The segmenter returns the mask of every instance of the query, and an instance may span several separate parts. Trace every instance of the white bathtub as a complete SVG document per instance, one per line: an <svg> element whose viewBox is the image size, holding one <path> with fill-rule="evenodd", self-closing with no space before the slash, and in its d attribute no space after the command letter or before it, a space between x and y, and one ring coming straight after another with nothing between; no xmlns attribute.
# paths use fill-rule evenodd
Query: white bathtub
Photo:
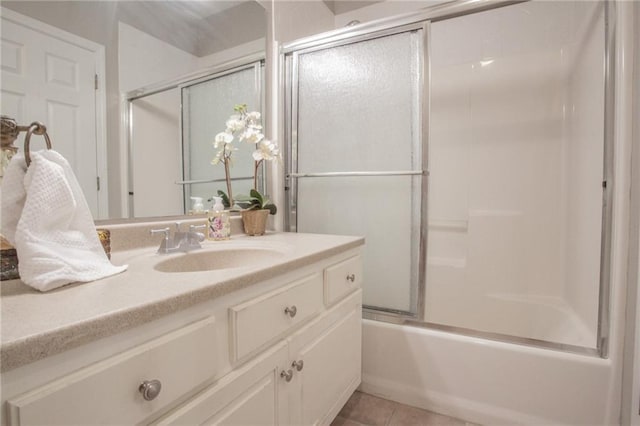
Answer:
<svg viewBox="0 0 640 426"><path fill-rule="evenodd" d="M363 375L361 391L481 424L578 425L618 425L618 409L611 407L609 391L612 366L610 360L589 356L468 337L436 330L364 320L363 329Z"/></svg>
<svg viewBox="0 0 640 426"><path fill-rule="evenodd" d="M438 293L432 289L431 296L433 300L447 300L448 304L436 303L432 300L428 301L426 322L459 328L499 334L587 348L596 348L596 332L597 324L587 325L569 303L559 297L554 297L507 293L498 293L471 295L467 293L459 294L455 297L446 295L443 289Z"/></svg>

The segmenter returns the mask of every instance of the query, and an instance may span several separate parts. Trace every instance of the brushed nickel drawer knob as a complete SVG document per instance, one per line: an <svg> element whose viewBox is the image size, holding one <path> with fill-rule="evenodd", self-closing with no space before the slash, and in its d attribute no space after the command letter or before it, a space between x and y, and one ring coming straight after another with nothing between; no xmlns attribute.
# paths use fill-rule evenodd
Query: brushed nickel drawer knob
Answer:
<svg viewBox="0 0 640 426"><path fill-rule="evenodd" d="M304 365L304 364L303 360L297 360L299 361L295 361L292 363L292 367L296 369L297 371L301 371L303 369Z"/></svg>
<svg viewBox="0 0 640 426"><path fill-rule="evenodd" d="M295 305L294 305L290 307L286 307L284 311L286 315L287 313L291 318L295 317L297 313L297 309Z"/></svg>
<svg viewBox="0 0 640 426"><path fill-rule="evenodd" d="M354 281L355 283L355 274L349 274L351 275L347 275L346 279L348 280L346 281L349 281L353 283Z"/></svg>
<svg viewBox="0 0 640 426"><path fill-rule="evenodd" d="M290 370L283 370L280 375L281 377L285 379L286 382L290 382L292 380L293 374L293 370L289 369Z"/></svg>
<svg viewBox="0 0 640 426"><path fill-rule="evenodd" d="M150 401L156 398L159 394L161 390L161 382L156 379L152 380L147 380L142 383L139 387L139 391L142 395L145 400Z"/></svg>

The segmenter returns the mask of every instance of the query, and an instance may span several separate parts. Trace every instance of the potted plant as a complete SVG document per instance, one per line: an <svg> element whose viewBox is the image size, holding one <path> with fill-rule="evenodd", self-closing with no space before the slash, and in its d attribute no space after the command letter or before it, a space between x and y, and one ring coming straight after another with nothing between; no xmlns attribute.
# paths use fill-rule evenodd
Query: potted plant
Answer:
<svg viewBox="0 0 640 426"><path fill-rule="evenodd" d="M218 190L219 195L223 196L225 206L233 207L234 203L243 209L242 214L245 231L248 235L263 235L266 228L266 219L269 214L275 214L277 210L276 206L264 195L257 190L257 178L260 165L265 161L272 161L279 158L279 150L276 143L265 138L260 124L261 114L257 112L248 112L246 104L234 106L234 114L227 120L225 131L216 135L214 142L214 148L218 150L212 161L212 165L222 163L225 168L225 174L227 193ZM252 155L254 160L253 188L249 196L241 195L237 198L239 202L235 203L232 192L230 174L231 157L233 152L238 149L233 147L232 143L236 135L240 141L255 144L255 150Z"/></svg>
<svg viewBox="0 0 640 426"><path fill-rule="evenodd" d="M233 207L234 203L230 174L230 168L232 164L232 156L233 152L239 150L232 144L236 138L240 141L245 141L251 143L257 143L265 137L261 134L260 116L260 112L248 112L246 104L242 104L234 106L234 113L226 122L226 129L215 136L213 146L217 151L211 162L214 165L222 163L224 167L228 201L230 207Z"/></svg>
<svg viewBox="0 0 640 426"><path fill-rule="evenodd" d="M277 207L265 196L255 189L252 189L249 196L239 195L237 199L237 204L243 209L241 212L245 233L248 235L261 235L265 234L267 218L269 214L275 215L277 211Z"/></svg>

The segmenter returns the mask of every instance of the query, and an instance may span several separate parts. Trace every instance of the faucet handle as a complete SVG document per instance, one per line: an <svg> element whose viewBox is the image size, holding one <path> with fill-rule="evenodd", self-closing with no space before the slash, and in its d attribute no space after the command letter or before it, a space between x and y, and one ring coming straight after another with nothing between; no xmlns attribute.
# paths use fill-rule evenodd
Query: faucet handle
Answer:
<svg viewBox="0 0 640 426"><path fill-rule="evenodd" d="M196 230L203 229L204 229L208 226L204 224L200 224L202 225L190 225L189 228L189 232L195 232Z"/></svg>
<svg viewBox="0 0 640 426"><path fill-rule="evenodd" d="M165 235L165 239L168 239L170 234L170 228L168 227L160 229L154 229L150 230L150 234L153 235L157 234L161 234L161 233Z"/></svg>
<svg viewBox="0 0 640 426"><path fill-rule="evenodd" d="M158 253L160 253L165 254L169 252L170 229L169 227L168 227L160 229L154 229L150 230L150 234L152 235L159 234L164 234L164 237L158 249Z"/></svg>

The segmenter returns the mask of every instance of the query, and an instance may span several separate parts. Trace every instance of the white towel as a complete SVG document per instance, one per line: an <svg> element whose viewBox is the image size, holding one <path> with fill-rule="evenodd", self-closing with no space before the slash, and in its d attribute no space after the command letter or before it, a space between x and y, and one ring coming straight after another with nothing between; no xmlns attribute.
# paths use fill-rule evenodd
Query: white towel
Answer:
<svg viewBox="0 0 640 426"><path fill-rule="evenodd" d="M31 152L31 164L27 169L23 153L19 153L14 156L6 170L2 183L2 233L16 249L19 261L19 274L24 283L41 291L47 291L74 282L88 282L119 273L126 270L127 266L115 266L110 263L98 238L92 216L79 184L68 162L58 153L52 150Z"/></svg>

